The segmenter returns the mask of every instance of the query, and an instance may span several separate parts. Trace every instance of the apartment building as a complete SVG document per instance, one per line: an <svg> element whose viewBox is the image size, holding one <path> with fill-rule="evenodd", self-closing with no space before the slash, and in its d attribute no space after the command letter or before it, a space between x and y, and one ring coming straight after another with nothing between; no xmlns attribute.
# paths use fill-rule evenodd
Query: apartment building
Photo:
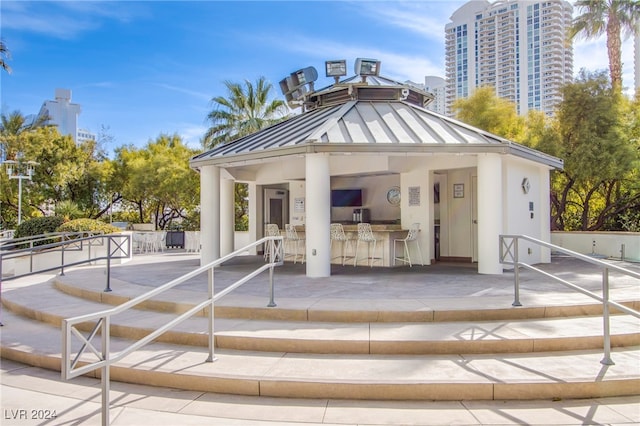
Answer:
<svg viewBox="0 0 640 426"><path fill-rule="evenodd" d="M42 106L37 117L48 117L46 124L57 126L59 132L63 135L70 135L77 144L87 140L96 140L96 135L87 130L78 128L78 117L81 111L80 105L71 102L71 89L55 89L55 99L45 101Z"/></svg>
<svg viewBox="0 0 640 426"><path fill-rule="evenodd" d="M482 0L468 2L454 12L445 28L445 38L446 54L445 58L446 76L445 115L453 115L452 104L456 99L469 97L476 87L493 86L497 95L516 103L518 114L525 114L530 110L540 110L551 116L561 98L559 90L562 85L573 80L573 52L571 42L567 40L566 32L571 24L573 8L569 2L560 0L531 1L527 0L504 0L493 2Z"/></svg>

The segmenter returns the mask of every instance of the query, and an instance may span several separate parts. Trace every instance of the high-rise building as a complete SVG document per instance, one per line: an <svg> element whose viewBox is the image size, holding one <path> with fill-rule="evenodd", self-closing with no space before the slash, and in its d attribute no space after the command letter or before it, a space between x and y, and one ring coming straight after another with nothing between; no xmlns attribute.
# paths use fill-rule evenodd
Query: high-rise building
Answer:
<svg viewBox="0 0 640 426"><path fill-rule="evenodd" d="M71 90L67 89L61 89L57 88L55 91L55 100L45 101L40 110L37 117L47 117L45 124L57 126L59 132L63 135L70 135L77 144L86 140L96 140L96 135L86 130L78 128L78 117L81 111L80 104L71 103Z"/></svg>
<svg viewBox="0 0 640 426"><path fill-rule="evenodd" d="M444 78L436 76L425 76L424 90L433 94L434 96L434 100L426 106L427 109L445 116L446 107L445 109L446 89L446 81Z"/></svg>
<svg viewBox="0 0 640 426"><path fill-rule="evenodd" d="M467 3L454 12L445 28L446 48L446 78L447 82L445 106L447 115L451 115L451 105L456 99L470 97L475 87L494 86L498 97L507 99L516 104L518 114L526 114L528 110L540 110L550 116L561 99L559 89L563 84L573 81L573 52L571 43L567 41L566 32L572 21L572 7L569 2L560 0L502 0L491 3L486 0L475 0Z"/></svg>

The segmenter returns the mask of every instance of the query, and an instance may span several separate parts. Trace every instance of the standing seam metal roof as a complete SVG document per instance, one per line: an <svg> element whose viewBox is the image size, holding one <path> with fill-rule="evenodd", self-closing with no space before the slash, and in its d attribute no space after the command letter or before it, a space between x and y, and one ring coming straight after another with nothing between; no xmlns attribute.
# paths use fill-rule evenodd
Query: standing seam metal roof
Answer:
<svg viewBox="0 0 640 426"><path fill-rule="evenodd" d="M342 104L319 108L299 115L232 142L214 148L193 158L192 161L199 162L224 158L228 161L233 161L231 157L244 154L265 152L273 149L297 146L304 144L347 144L371 146L372 152L378 147L402 144L398 149L407 150L411 145L420 146L441 146L446 145L459 146L462 151L464 146L481 145L492 145L510 147L517 146L518 151L527 151L526 156L555 167L562 167L562 161L529 148L524 147L492 134L403 101L375 101L353 100Z"/></svg>

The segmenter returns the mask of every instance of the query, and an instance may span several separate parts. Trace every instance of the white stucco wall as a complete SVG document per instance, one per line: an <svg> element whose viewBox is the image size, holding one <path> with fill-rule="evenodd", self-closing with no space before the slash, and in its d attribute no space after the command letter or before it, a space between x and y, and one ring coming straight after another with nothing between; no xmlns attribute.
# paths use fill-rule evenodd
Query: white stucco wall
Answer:
<svg viewBox="0 0 640 426"><path fill-rule="evenodd" d="M551 243L582 254L594 254L614 258L621 258L622 254L622 245L624 245L624 257L629 260L636 261L640 261L640 233L628 232L558 232L554 231L551 235Z"/></svg>
<svg viewBox="0 0 640 426"><path fill-rule="evenodd" d="M549 195L548 180L543 179L549 172L541 173L540 168L532 163L516 159L505 159L504 164L504 193L506 202L504 204L504 234L521 234L545 241L550 241L549 226ZM547 261L548 251L532 243L521 241L519 248L519 258L528 263L537 263ZM528 194L523 190L522 185L525 177L529 181L529 188Z"/></svg>

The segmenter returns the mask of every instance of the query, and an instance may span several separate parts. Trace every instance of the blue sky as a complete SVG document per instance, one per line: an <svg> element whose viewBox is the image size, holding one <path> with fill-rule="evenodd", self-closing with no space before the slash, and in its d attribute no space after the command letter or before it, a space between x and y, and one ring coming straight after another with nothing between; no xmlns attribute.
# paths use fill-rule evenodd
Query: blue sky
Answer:
<svg viewBox="0 0 640 426"><path fill-rule="evenodd" d="M281 98L278 82L292 71L314 65L319 75L318 88L331 83L324 75L324 60L347 59L350 76L355 58L361 57L381 59L381 75L395 79L423 82L425 74L444 76L444 27L452 13L466 1L156 1L4 1L0 2L0 35L10 50L12 74L0 73L1 107L4 114L18 109L25 115L37 113L45 100L53 99L56 87L72 89L72 102L82 105L79 126L98 134L103 126L114 140L104 147L109 151L119 146L130 144L141 146L161 133L178 134L195 149L208 126L204 118L212 108L210 101L213 96L226 95L223 80L239 82L264 76L274 85L273 96ZM574 69L603 70L607 68L606 50L603 39L589 42L579 41L574 44ZM633 43L630 39L623 45L624 86L633 87Z"/></svg>

